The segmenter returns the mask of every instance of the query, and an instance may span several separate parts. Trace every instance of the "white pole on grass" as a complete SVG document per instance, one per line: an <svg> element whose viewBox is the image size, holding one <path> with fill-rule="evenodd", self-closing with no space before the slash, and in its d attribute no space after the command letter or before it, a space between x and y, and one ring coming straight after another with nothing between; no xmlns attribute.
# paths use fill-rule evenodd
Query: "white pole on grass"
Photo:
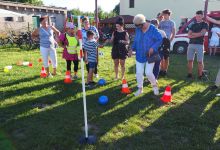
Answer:
<svg viewBox="0 0 220 150"><path fill-rule="evenodd" d="M85 136L84 136L80 139L80 143L83 144L94 144L96 140L95 136L88 136L88 129L87 114L87 110L86 97L85 84L84 73L84 69L83 54L82 41L81 20L80 16L78 16L78 35L80 50L80 54L81 68L82 82L83 98L84 115L84 120L85 132Z"/></svg>

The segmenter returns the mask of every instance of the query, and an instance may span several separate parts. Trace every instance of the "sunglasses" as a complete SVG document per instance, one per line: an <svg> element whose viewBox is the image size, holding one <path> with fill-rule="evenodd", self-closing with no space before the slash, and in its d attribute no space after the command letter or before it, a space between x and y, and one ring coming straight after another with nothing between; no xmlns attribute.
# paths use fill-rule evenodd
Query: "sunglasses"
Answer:
<svg viewBox="0 0 220 150"><path fill-rule="evenodd" d="M142 27L144 25L142 24L135 24L135 27Z"/></svg>

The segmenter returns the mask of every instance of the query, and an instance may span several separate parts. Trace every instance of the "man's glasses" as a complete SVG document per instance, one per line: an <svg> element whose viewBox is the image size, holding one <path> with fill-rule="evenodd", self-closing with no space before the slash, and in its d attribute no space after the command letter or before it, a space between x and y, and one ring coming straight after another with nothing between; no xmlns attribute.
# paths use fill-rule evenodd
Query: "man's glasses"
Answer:
<svg viewBox="0 0 220 150"><path fill-rule="evenodd" d="M144 24L135 24L135 27L141 28L143 25Z"/></svg>

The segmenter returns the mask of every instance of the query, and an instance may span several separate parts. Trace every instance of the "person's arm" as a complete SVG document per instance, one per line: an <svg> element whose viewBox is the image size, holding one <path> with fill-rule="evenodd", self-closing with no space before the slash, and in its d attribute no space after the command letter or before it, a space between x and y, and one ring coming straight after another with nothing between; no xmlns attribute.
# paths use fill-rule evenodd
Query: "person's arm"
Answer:
<svg viewBox="0 0 220 150"><path fill-rule="evenodd" d="M125 40L120 41L124 44L128 45L130 42L129 36L127 32L126 31Z"/></svg>
<svg viewBox="0 0 220 150"><path fill-rule="evenodd" d="M57 42L59 43L57 44L63 48L64 48L64 36L65 35L61 34L60 35Z"/></svg>
<svg viewBox="0 0 220 150"><path fill-rule="evenodd" d="M153 32L154 32L153 35L154 40L155 42L154 43L149 50L148 54L149 52L149 56L155 52L157 52L159 47L161 44L163 39L162 36L156 28L155 28Z"/></svg>
<svg viewBox="0 0 220 150"><path fill-rule="evenodd" d="M201 31L202 32L196 33L192 33L192 38L203 37L206 33L208 29L208 25L209 24L205 23L204 22L203 27Z"/></svg>
<svg viewBox="0 0 220 150"><path fill-rule="evenodd" d="M220 38L220 32L217 32L218 37Z"/></svg>
<svg viewBox="0 0 220 150"><path fill-rule="evenodd" d="M84 54L84 61L87 65L88 61L88 57L87 59L88 54L87 56L87 51L85 49Z"/></svg>
<svg viewBox="0 0 220 150"><path fill-rule="evenodd" d="M94 26L93 26L95 31L96 37L95 38L97 42L99 39L99 33L96 27Z"/></svg>
<svg viewBox="0 0 220 150"><path fill-rule="evenodd" d="M39 37L39 29L38 28L34 30L31 35L32 39L35 39Z"/></svg>
<svg viewBox="0 0 220 150"><path fill-rule="evenodd" d="M55 28L57 27L51 26L52 31L53 30L57 37L60 35L60 31L57 29Z"/></svg>
<svg viewBox="0 0 220 150"><path fill-rule="evenodd" d="M198 33L196 33L192 32L191 37L191 38L195 38L204 36L207 31L207 29L202 29L202 31Z"/></svg>
<svg viewBox="0 0 220 150"><path fill-rule="evenodd" d="M211 22L215 24L219 24L220 26L220 20L216 20L208 16L206 16L206 19Z"/></svg>
<svg viewBox="0 0 220 150"><path fill-rule="evenodd" d="M173 24L172 33L170 39L171 42L175 37L176 33L176 28L175 23Z"/></svg>
<svg viewBox="0 0 220 150"><path fill-rule="evenodd" d="M192 38L192 30L189 30L188 34L188 38Z"/></svg>

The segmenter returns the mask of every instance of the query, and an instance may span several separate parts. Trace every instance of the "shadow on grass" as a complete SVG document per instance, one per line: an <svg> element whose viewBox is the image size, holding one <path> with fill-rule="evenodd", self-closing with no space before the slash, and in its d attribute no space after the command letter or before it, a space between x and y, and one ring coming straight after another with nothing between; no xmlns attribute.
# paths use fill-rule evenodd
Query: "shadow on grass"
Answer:
<svg viewBox="0 0 220 150"><path fill-rule="evenodd" d="M39 78L39 76L32 76L34 77L24 78L20 79L13 82L5 83L7 84L2 84L1 87L5 87L12 86L18 84L20 84L24 82L29 82Z"/></svg>
<svg viewBox="0 0 220 150"><path fill-rule="evenodd" d="M125 147L125 146L137 149L143 149L145 146L149 149L161 149L165 148L172 149L178 149L182 148L187 149L219 149L220 147L219 138L214 142L214 138L218 128L220 121L220 110L218 109L220 106L219 100L212 105L208 110L207 106L216 96L206 88L205 90L197 93L191 97L184 103L179 106L171 108L166 112L158 119L147 127L141 132L132 136L122 138L110 144L116 147Z"/></svg>
<svg viewBox="0 0 220 150"><path fill-rule="evenodd" d="M61 100L59 101L65 100L70 97L73 97L77 95L77 93L81 92L80 84L76 82L72 83L74 84L67 85L63 83L63 80L59 80L59 81L52 82L45 84L35 86L31 87L26 87L22 89L14 91L7 91L6 95L3 98L3 99L12 98L16 96L19 96L30 93L34 91L37 91L52 87L55 92L56 90L56 93L54 94L50 94L43 96L38 97L30 100L29 98L13 104L8 106L7 105L2 107L0 110L0 120L1 124L3 124L10 120L15 118L18 115L29 111L30 110L34 109L34 105L40 103L48 105L51 105L55 103L59 100Z"/></svg>
<svg viewBox="0 0 220 150"><path fill-rule="evenodd" d="M22 89L25 91L35 90L41 88L47 88L53 85L57 86L55 94L43 96L35 99L21 102L12 106L5 107L0 110L0 115L2 127L9 135L10 140L14 142L16 148L24 150L33 148L38 149L55 149L60 150L65 149L84 148L84 146L79 146L78 141L79 137L84 134L82 127L84 126L83 113L82 98L74 97L77 93L81 92L81 85L77 83L71 86L63 85L62 80L44 85L44 87L40 86ZM90 129L89 133L95 134L100 137L107 133L113 127L124 121L128 118L138 113L140 109L143 109L151 105L155 105L152 109L158 107L155 100L156 98L152 96L152 93L145 95L139 98L133 98L133 95L128 95L121 94L121 85L104 90L99 93L91 94L87 96L88 120L90 126L95 127ZM45 103L51 105L55 104L58 101L64 102L63 104L37 112L28 115L28 112L34 109L32 106L36 103ZM98 105L98 99L100 95L105 95L109 97L109 104L105 106ZM76 91L73 96L72 91L73 87L77 87ZM19 115L27 113L26 115L18 117ZM125 106L121 105L123 103L127 103ZM150 100L145 100L147 96ZM102 114L106 112L106 116ZM29 139L29 142L25 142Z"/></svg>

